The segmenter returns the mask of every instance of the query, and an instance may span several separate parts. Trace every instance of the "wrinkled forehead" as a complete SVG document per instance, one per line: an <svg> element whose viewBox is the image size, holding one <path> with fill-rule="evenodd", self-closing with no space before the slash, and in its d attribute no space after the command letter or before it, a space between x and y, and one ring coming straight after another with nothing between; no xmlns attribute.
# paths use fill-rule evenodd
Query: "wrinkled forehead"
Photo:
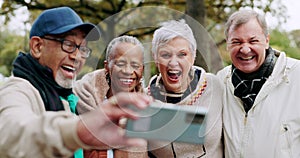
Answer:
<svg viewBox="0 0 300 158"><path fill-rule="evenodd" d="M143 60L143 52L142 48L138 45L137 45L130 43L123 42L115 45L112 49L111 53L109 54L110 60L113 60L117 58L124 57L122 58L131 57L141 57Z"/></svg>

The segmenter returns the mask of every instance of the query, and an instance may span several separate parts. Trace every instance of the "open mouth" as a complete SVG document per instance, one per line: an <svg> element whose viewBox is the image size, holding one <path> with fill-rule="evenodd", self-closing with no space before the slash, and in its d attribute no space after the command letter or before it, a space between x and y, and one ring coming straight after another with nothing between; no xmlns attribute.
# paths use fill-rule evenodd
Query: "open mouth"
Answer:
<svg viewBox="0 0 300 158"><path fill-rule="evenodd" d="M131 85L134 81L136 79L128 78L120 78L120 82L122 82L122 84L127 85Z"/></svg>
<svg viewBox="0 0 300 158"><path fill-rule="evenodd" d="M76 68L70 66L64 65L60 67L63 69L63 70L65 77L69 78L73 78L75 74Z"/></svg>
<svg viewBox="0 0 300 158"><path fill-rule="evenodd" d="M240 60L248 61L253 59L255 56L250 56L246 57L239 57Z"/></svg>
<svg viewBox="0 0 300 158"><path fill-rule="evenodd" d="M170 80L173 81L177 81L179 77L182 73L182 71L176 70L169 70L167 73Z"/></svg>
<svg viewBox="0 0 300 158"><path fill-rule="evenodd" d="M74 67L63 65L62 68L63 69L66 71L73 72L77 71L76 70Z"/></svg>

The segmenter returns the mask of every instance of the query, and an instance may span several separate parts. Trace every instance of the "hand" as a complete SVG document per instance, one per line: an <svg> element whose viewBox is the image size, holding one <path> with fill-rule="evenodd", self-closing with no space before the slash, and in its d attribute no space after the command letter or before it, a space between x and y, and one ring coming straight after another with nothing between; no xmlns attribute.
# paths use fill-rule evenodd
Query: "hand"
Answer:
<svg viewBox="0 0 300 158"><path fill-rule="evenodd" d="M127 138L125 135L125 130L118 126L118 123L121 118L125 118L136 119L138 115L134 112L125 106L133 105L138 108L143 109L147 107L153 99L146 95L138 93L128 93L122 92L115 95L106 101L101 105L97 109L80 116L80 120L77 127L77 132L80 139L86 144L94 147L98 149L117 148L129 146L145 146L146 142L145 140L137 138Z"/></svg>

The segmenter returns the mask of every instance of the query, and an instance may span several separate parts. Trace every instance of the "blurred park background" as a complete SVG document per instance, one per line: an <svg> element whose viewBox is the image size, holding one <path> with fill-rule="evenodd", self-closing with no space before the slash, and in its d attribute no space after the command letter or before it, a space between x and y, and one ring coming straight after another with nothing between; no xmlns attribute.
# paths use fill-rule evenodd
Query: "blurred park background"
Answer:
<svg viewBox="0 0 300 158"><path fill-rule="evenodd" d="M273 23L270 26L270 33L271 37L270 44L273 48L286 52L288 56L295 58L300 59L300 29L286 29L285 25L289 17L287 5L290 0L63 0L53 0L49 1L45 0L0 0L0 24L0 74L6 77L10 75L12 63L19 51L28 52L29 31L34 20L39 14L43 10L55 7L64 6L68 6L74 9L81 17L86 22L90 22L98 25L102 33L100 41L91 44L93 52L82 72L81 76L85 73L103 67L103 61L105 57L105 48L108 42L114 37L125 34L135 36L140 39L146 48L145 76L146 80L152 75L156 73L155 67L151 61L151 40L153 32L158 26L159 23L171 19L186 19L196 33L197 44L201 46L201 48L195 64L203 67L208 71L214 73L230 63L229 55L226 51L226 45L223 30L224 24L229 15L233 12L241 8L251 8L266 15L268 22ZM13 22L17 19L19 23ZM201 31L197 32L201 27Z"/></svg>

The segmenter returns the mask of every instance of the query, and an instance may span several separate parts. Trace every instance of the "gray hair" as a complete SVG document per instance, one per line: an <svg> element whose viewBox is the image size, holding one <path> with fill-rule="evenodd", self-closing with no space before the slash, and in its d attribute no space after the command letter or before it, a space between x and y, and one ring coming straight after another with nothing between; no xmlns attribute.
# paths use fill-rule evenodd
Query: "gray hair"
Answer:
<svg viewBox="0 0 300 158"><path fill-rule="evenodd" d="M106 61L109 63L111 60L111 58L114 54L114 50L117 45L121 43L130 43L132 44L140 47L142 51L143 54L144 52L144 48L142 44L136 37L125 35L118 37L115 38L108 44L106 52Z"/></svg>
<svg viewBox="0 0 300 158"><path fill-rule="evenodd" d="M193 34L192 29L186 23L184 19L182 19L178 21L174 20L172 20L165 22L161 23L161 27L157 29L154 33L152 41L152 54L155 61L157 58L157 54L158 48L164 45L170 41L171 40L177 37L181 37L187 40L190 44L190 51L191 51L194 58L196 57L196 50L197 46L196 41Z"/></svg>
<svg viewBox="0 0 300 158"><path fill-rule="evenodd" d="M239 10L231 15L228 19L225 25L225 31L224 31L226 39L228 39L228 33L231 28L234 30L238 28L240 26L246 23L250 20L254 18L256 18L263 31L265 36L267 37L269 33L267 23L264 16L260 14L253 10Z"/></svg>

